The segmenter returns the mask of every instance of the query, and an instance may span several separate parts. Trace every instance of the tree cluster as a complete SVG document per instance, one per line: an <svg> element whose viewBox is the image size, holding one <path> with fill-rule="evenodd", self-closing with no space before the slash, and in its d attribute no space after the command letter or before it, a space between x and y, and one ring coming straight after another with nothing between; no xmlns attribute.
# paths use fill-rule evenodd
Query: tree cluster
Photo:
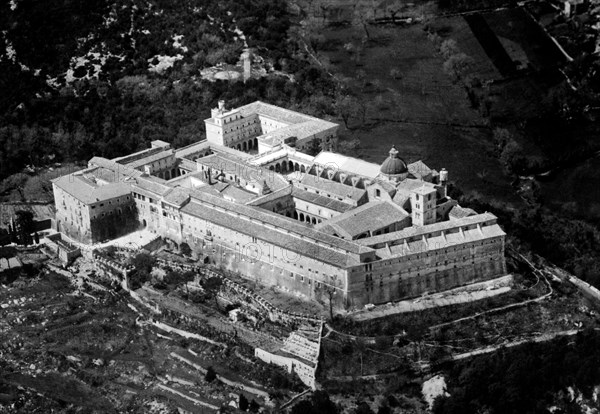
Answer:
<svg viewBox="0 0 600 414"><path fill-rule="evenodd" d="M500 223L509 236L510 243L526 251L532 251L547 259L556 265L564 268L578 277L597 287L600 287L600 232L596 226L583 220L571 218L558 212L537 205L533 205L516 211L507 209L502 206L493 205L474 197L466 197L453 190L453 196L457 198L460 204L473 208L477 211L489 211L498 216Z"/></svg>
<svg viewBox="0 0 600 414"><path fill-rule="evenodd" d="M340 412L338 408L330 399L326 391L317 391L312 394L310 399L303 400L296 404L292 407L291 414L336 414Z"/></svg>
<svg viewBox="0 0 600 414"><path fill-rule="evenodd" d="M260 99L320 116L333 113L334 83L322 69L311 64L295 40L289 36L291 21L287 5L283 0L258 1L254 0L215 2L196 0L181 2L135 0L122 6L107 0L95 0L86 4L64 0L52 0L43 4L24 0L13 12L7 3L0 6L0 26L15 49L16 61L6 58L0 59L0 67L7 82L0 85L0 178L6 177L29 165L46 165L50 162L87 160L95 155L111 158L146 148L151 140L161 139L180 147L205 138L203 120L220 99L225 99L229 108ZM243 32L248 46L264 59L266 68L282 69L291 77L273 75L245 82L211 81L200 78L199 70L220 63L236 63L244 45L238 34L238 29ZM75 81L66 82L65 75L74 57L83 56L92 49L107 57L98 76L91 76L98 58L88 55L89 63L74 72ZM149 67L160 55L173 56L178 54L184 57L171 68L161 73L148 72ZM174 45L174 35L180 35L187 52ZM46 79L53 79L62 86L49 86Z"/></svg>
<svg viewBox="0 0 600 414"><path fill-rule="evenodd" d="M130 264L135 267L135 271L129 278L129 284L130 288L135 290L142 286L145 282L149 280L151 272L156 262L156 258L147 253L143 252L131 258Z"/></svg>
<svg viewBox="0 0 600 414"><path fill-rule="evenodd" d="M600 333L592 330L579 333L575 339L565 338L542 344L529 344L516 348L503 350L457 363L448 370L449 397L439 397L435 402L433 412L437 414L473 414L485 412L492 414L510 414L545 413L555 402L556 394L568 387L574 387L590 398L600 376ZM580 412L575 402L560 408L562 412Z"/></svg>

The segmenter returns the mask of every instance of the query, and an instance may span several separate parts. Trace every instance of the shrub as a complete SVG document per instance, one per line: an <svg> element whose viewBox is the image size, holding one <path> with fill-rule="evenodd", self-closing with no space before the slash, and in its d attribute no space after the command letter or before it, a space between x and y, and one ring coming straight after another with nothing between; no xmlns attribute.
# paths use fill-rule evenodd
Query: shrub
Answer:
<svg viewBox="0 0 600 414"><path fill-rule="evenodd" d="M240 394L239 397L239 409L242 411L246 411L249 407L249 403L247 399L244 395L245 394Z"/></svg>
<svg viewBox="0 0 600 414"><path fill-rule="evenodd" d="M205 375L205 380L210 383L210 382L214 381L217 377L217 375L212 366L209 366Z"/></svg>

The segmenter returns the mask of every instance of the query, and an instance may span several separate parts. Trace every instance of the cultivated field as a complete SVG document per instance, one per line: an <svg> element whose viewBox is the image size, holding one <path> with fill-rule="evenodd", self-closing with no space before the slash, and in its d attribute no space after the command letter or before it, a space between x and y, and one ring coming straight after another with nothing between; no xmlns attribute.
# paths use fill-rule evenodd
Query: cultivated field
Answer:
<svg viewBox="0 0 600 414"><path fill-rule="evenodd" d="M473 59L472 65L469 72L482 81L498 80L502 78L501 72L497 69L489 58L485 50L473 33L469 25L463 16L449 16L447 17L439 17L432 20L429 24L431 29L444 39L452 39L456 42L459 49Z"/></svg>
<svg viewBox="0 0 600 414"><path fill-rule="evenodd" d="M417 24L405 27L391 26L377 26L369 29L371 41L367 42L358 60L355 54L348 52L344 46L350 43L360 45L359 39L365 34L359 27L346 27L327 30L328 48L320 53L331 61L334 74L352 88L365 103L366 109L364 123L359 116L350 119L349 129L341 131L346 138L359 138L361 146L359 156L368 161L381 163L394 143L406 161L411 162L421 159L432 168L439 169L443 167L450 171L451 177L465 192L476 192L487 197L501 197L503 201L514 202L513 192L493 152L491 132L477 110L472 108L465 90L443 71L443 59L436 51L434 43L429 40L423 25ZM392 76L392 70L397 71L398 76Z"/></svg>

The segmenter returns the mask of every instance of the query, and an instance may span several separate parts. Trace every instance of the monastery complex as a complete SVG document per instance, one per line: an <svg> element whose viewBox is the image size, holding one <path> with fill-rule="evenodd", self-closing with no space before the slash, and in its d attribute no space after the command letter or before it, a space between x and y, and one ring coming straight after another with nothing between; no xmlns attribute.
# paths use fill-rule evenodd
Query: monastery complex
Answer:
<svg viewBox="0 0 600 414"><path fill-rule="evenodd" d="M337 308L350 308L408 298L498 277L505 274L504 243L505 236L494 215L460 207L445 191L449 172L433 170L420 161L406 164L395 147L382 156L381 165L333 153L339 125L258 101L236 109L227 109L222 101L205 122L207 139L175 150L166 142L154 141L148 149L115 159L93 157L84 170L58 178L53 182L57 230L82 243L90 244L114 238L143 227L178 244L186 243L206 262L225 267L266 285L275 285L316 300L332 300ZM307 154L319 142L323 150L314 157Z"/></svg>

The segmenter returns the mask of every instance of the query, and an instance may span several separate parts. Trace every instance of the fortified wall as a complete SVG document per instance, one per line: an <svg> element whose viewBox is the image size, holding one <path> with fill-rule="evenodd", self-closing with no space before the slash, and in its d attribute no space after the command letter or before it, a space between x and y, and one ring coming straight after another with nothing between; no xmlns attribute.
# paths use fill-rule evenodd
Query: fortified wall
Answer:
<svg viewBox="0 0 600 414"><path fill-rule="evenodd" d="M407 164L394 146L381 165L326 151L311 157L290 146L292 137L298 143L335 138L337 124L259 102L228 111L221 102L206 122L208 140L175 151L166 143L155 141L150 149L112 160L96 157L90 160L88 169L54 180L57 229L84 243L113 238L138 226L179 244L184 242L207 260L265 285L273 285L338 308L349 308L404 299L505 275L504 234L493 215L462 208L447 195L448 170L434 171L420 161Z"/></svg>

